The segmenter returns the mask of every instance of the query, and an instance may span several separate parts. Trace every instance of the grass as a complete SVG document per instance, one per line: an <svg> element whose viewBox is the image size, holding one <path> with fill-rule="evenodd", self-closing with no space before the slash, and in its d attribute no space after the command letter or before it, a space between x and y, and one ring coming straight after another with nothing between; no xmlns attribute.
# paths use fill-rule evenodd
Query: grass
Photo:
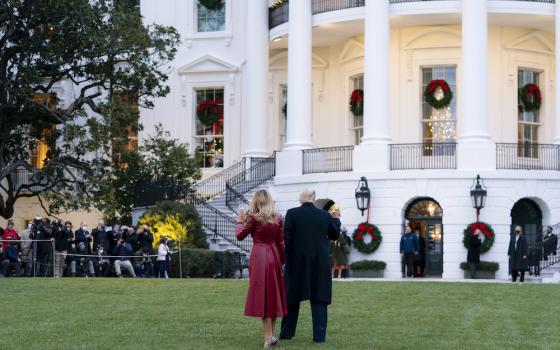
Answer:
<svg viewBox="0 0 560 350"><path fill-rule="evenodd" d="M1 310L0 315L0 349L257 349L262 348L260 320L242 316L247 281L225 280L64 279L0 279ZM329 309L329 327L326 345L317 346L312 343L309 306L302 307L298 331L294 339L279 345L287 349L559 349L560 290L557 285L536 285L386 282L334 282L334 302Z"/></svg>

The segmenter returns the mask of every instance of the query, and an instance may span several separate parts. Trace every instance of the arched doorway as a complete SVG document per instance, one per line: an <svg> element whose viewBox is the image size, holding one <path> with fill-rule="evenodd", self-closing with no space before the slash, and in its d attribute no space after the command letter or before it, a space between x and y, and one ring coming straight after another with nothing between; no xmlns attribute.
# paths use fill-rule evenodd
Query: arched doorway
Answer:
<svg viewBox="0 0 560 350"><path fill-rule="evenodd" d="M510 234L513 234L515 226L520 225L523 229L523 231L526 236L529 246L533 246L538 242L542 241L542 212L537 203L530 199L524 198L515 203L511 211L512 225Z"/></svg>
<svg viewBox="0 0 560 350"><path fill-rule="evenodd" d="M405 218L409 223L413 230L418 230L425 243L425 261L424 276L430 276L440 277L443 273L443 227L442 222L443 212L440 204L431 198L419 198L410 203L405 213Z"/></svg>

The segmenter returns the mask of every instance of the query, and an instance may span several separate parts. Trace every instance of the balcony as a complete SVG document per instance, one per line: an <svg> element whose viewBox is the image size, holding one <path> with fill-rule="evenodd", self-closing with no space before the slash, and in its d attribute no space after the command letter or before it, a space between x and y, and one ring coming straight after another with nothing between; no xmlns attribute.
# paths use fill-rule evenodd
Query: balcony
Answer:
<svg viewBox="0 0 560 350"><path fill-rule="evenodd" d="M365 0L312 0L312 14L314 15L323 13L360 7L365 6ZM269 8L269 30L289 21L289 5L287 1L274 8ZM491 0L497 2L503 1L518 2L529 2L545 4L555 4L555 0ZM444 1L446 0L389 0L391 4L399 4L423 2Z"/></svg>
<svg viewBox="0 0 560 350"><path fill-rule="evenodd" d="M417 144L394 144L390 145L390 170L407 170L440 169L457 169L456 152L456 143L419 143Z"/></svg>
<svg viewBox="0 0 560 350"><path fill-rule="evenodd" d="M560 145L548 144L518 143L498 143L496 146L496 169L523 170L560 170Z"/></svg>
<svg viewBox="0 0 560 350"><path fill-rule="evenodd" d="M317 148L303 151L303 174L325 173L353 171L353 154L354 146L343 146L341 147Z"/></svg>

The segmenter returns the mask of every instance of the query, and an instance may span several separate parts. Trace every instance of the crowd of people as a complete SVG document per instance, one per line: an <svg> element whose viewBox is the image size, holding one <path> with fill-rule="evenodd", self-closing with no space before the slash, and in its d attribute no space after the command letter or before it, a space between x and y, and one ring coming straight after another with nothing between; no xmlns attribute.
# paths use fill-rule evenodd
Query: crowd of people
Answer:
<svg viewBox="0 0 560 350"><path fill-rule="evenodd" d="M53 276L58 277L69 276L104 277L113 276L122 277L126 274L131 277L169 277L169 267L172 242L165 237L161 237L156 254L154 251L154 238L148 226L129 227L124 225L107 226L102 219L90 233L86 223L82 222L78 228L74 229L72 222L59 220L53 221L37 217L26 226L19 234L13 221L9 221L5 229L0 228L0 277L16 276L37 277ZM157 272L154 266L154 257L157 263Z"/></svg>

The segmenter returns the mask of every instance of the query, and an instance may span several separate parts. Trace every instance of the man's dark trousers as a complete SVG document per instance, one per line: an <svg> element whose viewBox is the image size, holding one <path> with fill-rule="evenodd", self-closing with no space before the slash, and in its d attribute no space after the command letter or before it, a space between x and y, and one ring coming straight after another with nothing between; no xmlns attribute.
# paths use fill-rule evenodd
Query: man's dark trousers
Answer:
<svg viewBox="0 0 560 350"><path fill-rule="evenodd" d="M319 302L310 302L311 306L313 327L313 342L325 342L326 338L327 320L327 304ZM281 339L289 339L295 336L299 314L300 303L293 305L288 305L288 315L282 319L281 329L281 333L280 335Z"/></svg>
<svg viewBox="0 0 560 350"><path fill-rule="evenodd" d="M404 253L404 257L406 266L407 277L412 277L414 273L414 263L416 259L416 255L413 253Z"/></svg>

